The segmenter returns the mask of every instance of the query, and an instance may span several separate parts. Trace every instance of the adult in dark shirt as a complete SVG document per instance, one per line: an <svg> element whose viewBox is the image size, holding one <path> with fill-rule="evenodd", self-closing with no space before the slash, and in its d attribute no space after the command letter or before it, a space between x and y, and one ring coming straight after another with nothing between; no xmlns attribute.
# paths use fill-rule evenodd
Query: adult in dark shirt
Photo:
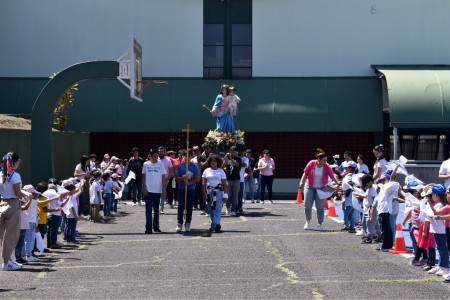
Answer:
<svg viewBox="0 0 450 300"><path fill-rule="evenodd" d="M144 160L140 157L139 156L139 150L137 147L133 147L135 148L132 148L132 158L130 158L128 165L128 172L131 171L135 174L135 178L130 181L132 193L132 196L133 206L135 206L137 201L139 201L139 205L141 205L141 201L143 193L142 192L142 170L144 162Z"/></svg>
<svg viewBox="0 0 450 300"><path fill-rule="evenodd" d="M228 199L226 203L227 214L236 217L237 213L238 198L240 187L240 172L242 161L238 154L238 149L236 146L232 146L227 154L225 155L224 160L222 167L224 170L227 177L228 189ZM231 210L229 209L231 205Z"/></svg>
<svg viewBox="0 0 450 300"><path fill-rule="evenodd" d="M208 158L211 154L211 148L208 144L204 144L202 145L203 153L197 157L197 163L200 168L200 177L203 173L203 172L208 166L206 162ZM201 205L200 208L202 210L201 215L209 214L208 207L206 204L206 200L203 196L203 192L202 191L201 201L203 201L204 205ZM201 186L201 181L200 184Z"/></svg>

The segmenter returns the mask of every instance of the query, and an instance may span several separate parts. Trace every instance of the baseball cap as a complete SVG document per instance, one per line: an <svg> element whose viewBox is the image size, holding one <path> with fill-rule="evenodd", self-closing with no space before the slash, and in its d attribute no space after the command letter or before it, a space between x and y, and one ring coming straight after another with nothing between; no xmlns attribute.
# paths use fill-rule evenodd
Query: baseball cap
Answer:
<svg viewBox="0 0 450 300"><path fill-rule="evenodd" d="M444 194L446 193L446 189L444 185L442 184L437 184L433 186L432 190L432 194Z"/></svg>
<svg viewBox="0 0 450 300"><path fill-rule="evenodd" d="M116 173L114 173L110 176L113 178L117 178L122 177Z"/></svg>
<svg viewBox="0 0 450 300"><path fill-rule="evenodd" d="M346 168L348 167L357 168L357 164L353 161L346 161L343 163L343 167Z"/></svg>
<svg viewBox="0 0 450 300"><path fill-rule="evenodd" d="M41 195L41 193L35 190L35 188L31 185L25 185L22 189L30 193L34 194Z"/></svg>

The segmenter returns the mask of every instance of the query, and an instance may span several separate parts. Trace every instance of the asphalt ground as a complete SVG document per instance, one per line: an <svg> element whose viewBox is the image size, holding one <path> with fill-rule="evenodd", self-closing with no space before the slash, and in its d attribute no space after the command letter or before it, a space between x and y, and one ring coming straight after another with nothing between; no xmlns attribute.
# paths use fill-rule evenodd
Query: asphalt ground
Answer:
<svg viewBox="0 0 450 300"><path fill-rule="evenodd" d="M200 211L194 211L191 233L176 233L176 209L166 208L166 214L161 216L161 234L144 235L145 206L120 205L121 216L103 224L80 221L79 226L81 244L77 246L67 246L42 256L40 262L25 265L21 271L0 272L0 298L19 299L235 299L449 299L450 285L442 282L442 277L427 274L416 267L410 266L408 260L402 256L376 251L377 244L366 245L360 244L360 237L340 231L341 225L329 218L325 219L323 232L302 229L305 221L302 204L296 204L292 201L277 201L271 204L246 204L243 217L222 217L222 233L208 233L209 218L199 215ZM313 216L312 227L316 227L316 216Z"/></svg>

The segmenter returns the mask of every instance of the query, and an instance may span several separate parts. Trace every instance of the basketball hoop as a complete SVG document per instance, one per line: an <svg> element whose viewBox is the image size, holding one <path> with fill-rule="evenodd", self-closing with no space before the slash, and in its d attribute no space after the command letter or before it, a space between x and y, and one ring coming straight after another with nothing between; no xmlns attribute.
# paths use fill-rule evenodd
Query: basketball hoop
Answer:
<svg viewBox="0 0 450 300"><path fill-rule="evenodd" d="M137 41L134 36L130 36L129 49L116 60L119 64L119 75L117 79L130 90L130 98L134 99L139 102L143 102L142 98L144 89L152 84L169 84L165 81L155 80L142 80L142 47Z"/></svg>
<svg viewBox="0 0 450 300"><path fill-rule="evenodd" d="M137 81L140 86L143 87L137 92L142 95L144 90L149 86L153 84L168 84L168 82L167 81L155 80L140 80L142 81Z"/></svg>

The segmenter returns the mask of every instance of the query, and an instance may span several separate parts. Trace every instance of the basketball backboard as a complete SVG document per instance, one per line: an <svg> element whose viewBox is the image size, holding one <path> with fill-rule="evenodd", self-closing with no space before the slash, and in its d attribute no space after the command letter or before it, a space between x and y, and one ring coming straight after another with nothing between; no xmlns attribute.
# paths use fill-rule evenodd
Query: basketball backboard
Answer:
<svg viewBox="0 0 450 300"><path fill-rule="evenodd" d="M142 80L142 47L137 41L134 36L130 36L129 48L117 61L119 64L119 75L117 78L120 82L130 89L130 97L140 102L143 102L142 97L143 92L144 88L144 83Z"/></svg>

